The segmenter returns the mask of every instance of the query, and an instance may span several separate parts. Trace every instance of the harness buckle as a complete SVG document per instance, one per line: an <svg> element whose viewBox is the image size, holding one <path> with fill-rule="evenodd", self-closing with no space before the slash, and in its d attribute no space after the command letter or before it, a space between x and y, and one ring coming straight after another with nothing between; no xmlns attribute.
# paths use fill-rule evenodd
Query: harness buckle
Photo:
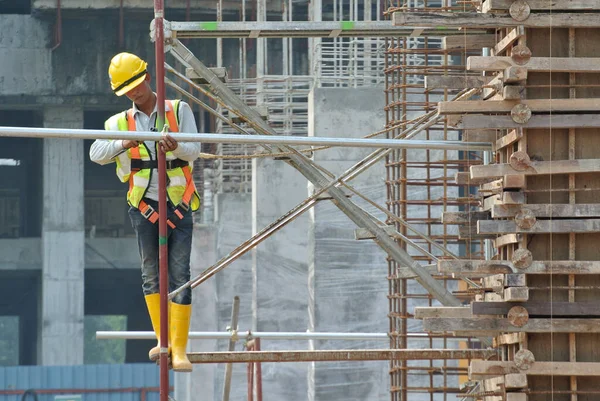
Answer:
<svg viewBox="0 0 600 401"><path fill-rule="evenodd" d="M188 212L190 208L190 205L186 202L182 200L183 201L179 204L179 208L180 207L186 212Z"/></svg>
<svg viewBox="0 0 600 401"><path fill-rule="evenodd" d="M151 219L150 218L153 214L156 211L149 205L147 205L146 209L143 211L141 211L142 216L147 219Z"/></svg>

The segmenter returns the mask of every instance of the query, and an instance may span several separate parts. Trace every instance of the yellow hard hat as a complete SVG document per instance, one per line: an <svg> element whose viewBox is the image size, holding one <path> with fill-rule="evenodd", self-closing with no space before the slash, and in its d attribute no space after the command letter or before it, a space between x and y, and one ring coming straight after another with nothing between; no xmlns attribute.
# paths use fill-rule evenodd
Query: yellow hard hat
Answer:
<svg viewBox="0 0 600 401"><path fill-rule="evenodd" d="M130 53L124 52L118 54L112 58L108 71L109 76L111 83L111 87L113 91L117 96L121 96L137 86L144 81L147 71L147 63L137 56Z"/></svg>

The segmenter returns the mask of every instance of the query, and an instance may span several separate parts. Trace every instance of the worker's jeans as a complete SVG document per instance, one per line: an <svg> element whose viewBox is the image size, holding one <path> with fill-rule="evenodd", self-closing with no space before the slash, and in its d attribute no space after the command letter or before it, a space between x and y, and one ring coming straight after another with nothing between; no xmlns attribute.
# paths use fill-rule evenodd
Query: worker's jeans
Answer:
<svg viewBox="0 0 600 401"><path fill-rule="evenodd" d="M159 246L158 223L153 224L144 217L137 208L130 207L129 215L138 240L139 251L141 259L142 281L142 287L144 295L159 293ZM189 281L190 277L190 257L192 240L193 224L192 210L187 210L182 221L178 221L176 217L173 221L177 221L175 230L168 227L168 263L169 293ZM187 305L191 303L191 289L187 289L181 292L172 300L174 303ZM158 203L152 200L144 199L147 204L158 211ZM169 218L173 213L174 207L169 203Z"/></svg>

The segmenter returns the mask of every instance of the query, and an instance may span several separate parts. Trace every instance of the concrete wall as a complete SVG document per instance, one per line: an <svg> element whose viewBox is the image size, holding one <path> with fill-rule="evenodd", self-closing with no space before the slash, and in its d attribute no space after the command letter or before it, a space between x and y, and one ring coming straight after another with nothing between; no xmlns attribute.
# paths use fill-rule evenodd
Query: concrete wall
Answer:
<svg viewBox="0 0 600 401"><path fill-rule="evenodd" d="M308 270L307 247L308 216L305 214L298 217L260 244L254 251L253 276L254 293L253 322L253 329L257 331L292 332L305 332L308 326L308 317L307 313L308 301L307 276ZM257 233L279 218L306 198L307 190L307 180L297 171L281 160L263 159L254 159L253 164L252 210L253 218L253 232ZM268 401L302 399L307 392L306 376L308 363L286 363L284 364L263 364L262 373L265 378L263 400ZM261 340L261 350L289 350L308 349L307 341L275 341Z"/></svg>
<svg viewBox="0 0 600 401"><path fill-rule="evenodd" d="M362 332L388 332L387 274L387 265L384 252L372 241L355 241L354 235L355 226L331 201L319 202L310 212L309 264L310 320L310 329L319 332L335 331ZM380 129L386 124L383 112L384 98L381 88L341 89L315 88L309 98L309 136L338 137L360 137ZM380 400L389 399L387 362L353 362L349 363L322 363L310 365L309 380L309 400ZM358 148L336 148L317 152L314 160L337 176L372 151ZM385 204L384 167L382 160L351 182L353 186L378 204ZM314 349L365 348L388 347L387 342L335 342L316 341ZM382 220L383 214L354 196L352 200Z"/></svg>

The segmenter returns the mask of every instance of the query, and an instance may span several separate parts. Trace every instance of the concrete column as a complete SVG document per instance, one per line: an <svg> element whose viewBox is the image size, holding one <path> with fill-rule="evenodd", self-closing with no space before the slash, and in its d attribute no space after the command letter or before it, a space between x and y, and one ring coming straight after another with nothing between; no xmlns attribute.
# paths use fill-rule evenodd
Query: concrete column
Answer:
<svg viewBox="0 0 600 401"><path fill-rule="evenodd" d="M308 264L307 248L308 234L308 217L306 213L298 217L255 248L253 262L254 301L253 314L253 327L255 331L278 332L305 332L308 326L307 314L308 300L308 293L306 285ZM253 159L253 211L253 233L257 233L287 212L306 198L307 181L301 174L281 160L263 159ZM281 400L300 400L307 391L306 376L308 363L286 363L284 367L277 364L262 364L263 390L264 401ZM261 340L261 350L291 350L308 349L308 343L300 341L275 341Z"/></svg>
<svg viewBox="0 0 600 401"><path fill-rule="evenodd" d="M67 139L45 139L43 153L43 204L42 247L43 259L40 328L38 362L42 365L71 365L83 363L84 275L84 167L83 140ZM54 107L44 110L44 128L83 128L83 112L82 108L64 107Z"/></svg>
<svg viewBox="0 0 600 401"><path fill-rule="evenodd" d="M354 239L355 224L330 201L321 201L310 211L309 246L309 311L310 329L319 332L388 332L387 266L385 253L371 240L359 241ZM340 89L315 88L309 97L309 136L321 137L347 137L358 138L385 127L383 88ZM388 388L388 362L383 362L310 363L308 375L308 401L361 400L389 400L389 393L381 390ZM314 153L314 160L337 176L372 151L358 148L335 148ZM354 187L379 204L384 206L386 196L384 179L385 175L384 165L382 161L350 182ZM363 341L314 341L314 349L378 348L390 346L387 342ZM354 196L353 200L374 215L385 221L384 214Z"/></svg>

